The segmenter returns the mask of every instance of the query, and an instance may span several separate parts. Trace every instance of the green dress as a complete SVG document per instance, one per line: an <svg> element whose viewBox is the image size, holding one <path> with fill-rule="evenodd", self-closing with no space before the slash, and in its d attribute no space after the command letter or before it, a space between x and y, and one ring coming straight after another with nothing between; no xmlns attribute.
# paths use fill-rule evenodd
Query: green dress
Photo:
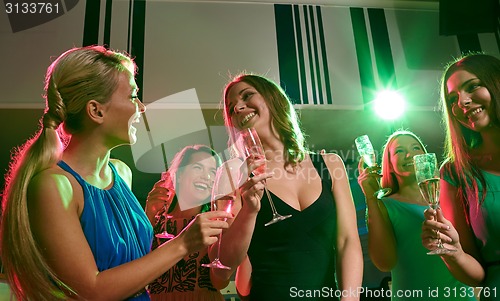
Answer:
<svg viewBox="0 0 500 301"><path fill-rule="evenodd" d="M500 176L485 171L481 171L487 184L486 195L484 202L478 206L478 201L475 195L469 194L468 199L468 214L472 230L476 238L476 245L485 263L486 273L486 277L485 282L481 285L485 288L482 293L481 300L500 300ZM449 174L445 173L442 178L454 186L458 186L450 178ZM483 189L478 181L479 191L481 197Z"/></svg>
<svg viewBox="0 0 500 301"><path fill-rule="evenodd" d="M427 255L428 250L423 247L421 239L421 229L424 218L424 210L428 207L423 205L405 203L389 198L384 198L383 202L386 208L395 234L397 254L397 263L391 272L392 278L392 296L391 300L408 300L415 301L420 300L424 301L433 300L475 300L473 288L466 286L454 278L448 270L446 266L439 256L431 255Z"/></svg>

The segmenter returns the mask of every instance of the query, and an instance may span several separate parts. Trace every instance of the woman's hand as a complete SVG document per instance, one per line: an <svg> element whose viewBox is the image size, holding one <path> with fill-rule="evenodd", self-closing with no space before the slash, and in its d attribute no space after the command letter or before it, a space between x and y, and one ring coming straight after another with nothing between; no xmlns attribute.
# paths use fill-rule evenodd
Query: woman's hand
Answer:
<svg viewBox="0 0 500 301"><path fill-rule="evenodd" d="M439 238L446 248L461 251L462 249L459 241L459 237L458 233L450 221L446 220L440 208L436 210L429 208L424 211L425 219L422 226L422 232L421 237L423 246L429 250L435 250L438 246ZM448 255L453 255L460 252L453 252Z"/></svg>
<svg viewBox="0 0 500 301"><path fill-rule="evenodd" d="M229 226L225 220L234 216L232 214L224 211L210 211L204 213L198 214L178 235L175 239L180 238L183 242L188 252L186 253L190 254L199 250L207 247L217 242L219 234L222 232L222 229L227 229Z"/></svg>
<svg viewBox="0 0 500 301"><path fill-rule="evenodd" d="M373 195L378 191L380 187L379 182L381 175L379 175L380 167L377 165L373 167L364 168L364 162L363 158L361 158L358 165L359 176L358 177L358 182L363 191L364 194L367 199L372 198L377 198Z"/></svg>
<svg viewBox="0 0 500 301"><path fill-rule="evenodd" d="M156 216L159 211L163 209L163 206L170 202L171 198L171 194L175 193L171 188L167 188L166 179L161 179L155 183L152 189L148 194L147 199L145 210L146 214L152 225L156 225Z"/></svg>
<svg viewBox="0 0 500 301"><path fill-rule="evenodd" d="M243 167L239 169L242 170L246 168L246 173L242 172L242 178L247 177L247 181L241 181L240 189L240 193L242 200L242 206L247 206L247 209L251 210L256 212L260 210L260 201L262 197L264 192L265 184L266 179L270 178L275 174L266 172L260 173L254 172L266 164L265 159L255 156L248 156L242 164ZM258 174L254 176L251 174Z"/></svg>

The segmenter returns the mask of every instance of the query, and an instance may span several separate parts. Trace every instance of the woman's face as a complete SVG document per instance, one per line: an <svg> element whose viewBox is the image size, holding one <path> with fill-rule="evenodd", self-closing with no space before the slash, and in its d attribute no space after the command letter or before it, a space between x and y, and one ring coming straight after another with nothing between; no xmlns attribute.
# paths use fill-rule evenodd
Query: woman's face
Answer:
<svg viewBox="0 0 500 301"><path fill-rule="evenodd" d="M239 129L254 127L259 132L258 128L263 127L268 127L271 121L270 114L267 104L262 95L252 86L244 82L239 82L232 86L228 92L226 100L227 111L229 112L233 126Z"/></svg>
<svg viewBox="0 0 500 301"><path fill-rule="evenodd" d="M496 119L494 110L492 105L491 96L488 90L477 76L465 70L458 70L449 77L446 84L448 93L447 98L447 102L451 107L452 114L462 125L472 130L479 132L488 127Z"/></svg>
<svg viewBox="0 0 500 301"><path fill-rule="evenodd" d="M189 209L201 205L208 200L210 196L217 167L215 158L211 154L201 151L192 154L187 165L182 168L177 177L177 194L181 210Z"/></svg>
<svg viewBox="0 0 500 301"><path fill-rule="evenodd" d="M416 155L425 153L420 144L416 139L411 136L407 135L401 135L394 139L392 143L389 146L389 155L390 161L391 171L397 175L402 176L414 176L414 170L413 157Z"/></svg>
<svg viewBox="0 0 500 301"><path fill-rule="evenodd" d="M116 91L111 96L110 101L105 104L105 110L107 113L108 126L111 132L109 138L117 141L111 142L116 145L123 144L133 144L137 141L136 134L136 128L132 125L135 123L139 123L141 113L145 112L145 107L137 97L138 90L134 78L125 72L120 73Z"/></svg>

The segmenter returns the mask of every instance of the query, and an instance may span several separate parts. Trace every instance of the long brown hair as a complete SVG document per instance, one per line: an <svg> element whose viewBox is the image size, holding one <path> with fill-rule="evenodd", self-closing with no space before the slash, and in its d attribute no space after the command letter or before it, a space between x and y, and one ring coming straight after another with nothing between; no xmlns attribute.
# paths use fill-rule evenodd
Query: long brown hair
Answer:
<svg viewBox="0 0 500 301"><path fill-rule="evenodd" d="M482 174L474 161L471 157L471 149L477 147L483 142L480 133L467 128L458 122L452 113L452 105L448 98L447 81L452 74L459 70L464 70L475 75L489 92L491 96L491 104L495 111L496 120L494 122L499 122L500 118L500 59L489 55L476 53L463 56L449 63L446 68L441 80L441 98L442 120L445 125L445 143L444 148L445 162L442 167L458 185L459 194L467 207L470 201L466 197L470 193L478 197L478 204L482 203L486 195L486 182ZM482 195L479 199L478 186L478 180L483 188Z"/></svg>
<svg viewBox="0 0 500 301"><path fill-rule="evenodd" d="M1 229L0 247L2 262L12 291L18 300L46 300L65 299L65 293L76 293L61 281L47 263L33 236L29 222L27 190L29 183L36 174L53 166L60 160L64 145L70 138L72 133L81 131L83 124L84 109L88 101L93 100L106 103L117 88L119 74L126 71L131 77L135 71L135 64L127 55L105 49L99 46L91 46L70 49L58 57L47 70L45 81L45 91L46 109L40 121L40 130L22 146L15 151L6 178L6 185L2 196L3 210Z"/></svg>
<svg viewBox="0 0 500 301"><path fill-rule="evenodd" d="M230 112L227 110L229 109L227 97L230 89L237 83L244 82L255 88L265 101L270 112L273 126L277 132L281 141L284 145L284 155L287 162L293 165L302 161L305 157L307 150L305 146L305 139L298 120L297 114L290 100L281 87L272 81L262 76L250 74L240 74L231 80L226 86L224 90L224 119L227 130L228 129L230 137L234 139L235 135Z"/></svg>

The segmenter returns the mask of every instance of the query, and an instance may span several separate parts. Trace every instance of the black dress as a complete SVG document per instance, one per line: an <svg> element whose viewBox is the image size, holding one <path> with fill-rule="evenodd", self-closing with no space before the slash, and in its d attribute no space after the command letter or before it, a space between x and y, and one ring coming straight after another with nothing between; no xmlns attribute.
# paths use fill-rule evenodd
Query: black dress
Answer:
<svg viewBox="0 0 500 301"><path fill-rule="evenodd" d="M308 207L301 211L296 210L271 193L275 205L279 213L283 215L292 214L292 217L280 222L267 226L263 225L271 219L272 215L268 199L265 193L261 201L261 208L258 214L254 231L248 253L252 268L252 285L250 295L250 300L313 300L325 298L336 301L338 293L335 276L336 214L336 208L331 189L332 183L330 175L321 155L317 154L311 154L311 159L315 168L322 180L322 192L318 199Z"/></svg>

